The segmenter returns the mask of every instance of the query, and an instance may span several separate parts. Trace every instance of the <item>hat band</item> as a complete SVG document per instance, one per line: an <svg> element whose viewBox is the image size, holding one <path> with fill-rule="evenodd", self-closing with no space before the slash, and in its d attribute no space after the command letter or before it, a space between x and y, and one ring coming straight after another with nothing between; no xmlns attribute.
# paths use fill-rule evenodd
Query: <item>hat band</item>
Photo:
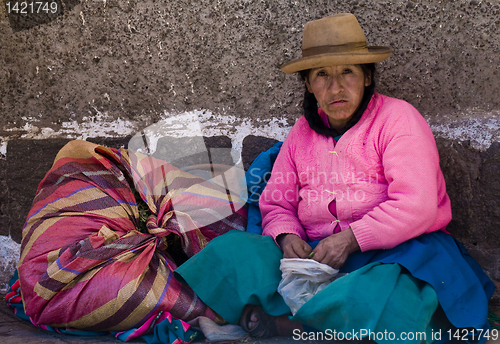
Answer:
<svg viewBox="0 0 500 344"><path fill-rule="evenodd" d="M302 57L306 57L323 54L330 53L340 53L351 52L354 50L361 50L367 48L366 42L355 42L339 45L328 45L312 47L307 49L302 50Z"/></svg>

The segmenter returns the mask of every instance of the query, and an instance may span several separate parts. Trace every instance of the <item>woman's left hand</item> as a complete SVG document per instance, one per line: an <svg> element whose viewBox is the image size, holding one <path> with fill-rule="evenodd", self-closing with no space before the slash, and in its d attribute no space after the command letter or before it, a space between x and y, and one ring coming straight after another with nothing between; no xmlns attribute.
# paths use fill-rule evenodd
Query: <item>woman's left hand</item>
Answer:
<svg viewBox="0 0 500 344"><path fill-rule="evenodd" d="M329 265L333 268L338 269L344 264L350 254L360 249L351 227L339 233L333 234L320 241L313 251L314 254L311 258L321 263Z"/></svg>

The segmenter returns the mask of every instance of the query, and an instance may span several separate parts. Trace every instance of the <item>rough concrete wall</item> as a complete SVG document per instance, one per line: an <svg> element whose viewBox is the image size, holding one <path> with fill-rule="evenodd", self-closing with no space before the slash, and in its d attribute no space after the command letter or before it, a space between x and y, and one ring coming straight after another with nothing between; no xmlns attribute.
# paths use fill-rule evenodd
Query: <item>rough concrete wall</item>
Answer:
<svg viewBox="0 0 500 344"><path fill-rule="evenodd" d="M499 224L500 116L500 1L457 0L391 1L354 0L326 1L260 0L256 1L206 0L191 1L83 0L57 0L59 13L27 18L7 12L7 0L0 0L0 236L0 258L6 267L4 274L0 263L0 283L5 280L16 258L10 253L18 249L21 228L37 183L51 164L50 160L60 146L70 138L125 137L165 118L188 111L198 115L206 136L226 135L231 139L234 148L241 151L247 142L245 156L253 156L267 145L260 139L243 141L251 134L281 141L300 114L303 87L296 76L285 76L277 67L284 62L300 56L301 31L305 22L338 12L351 12L357 16L371 45L391 45L395 51L389 59L379 64L378 91L409 101L426 117L435 133L453 207L454 217L449 229L463 241L493 279L500 281L500 269L497 233ZM178 136L190 134L179 131Z"/></svg>
<svg viewBox="0 0 500 344"><path fill-rule="evenodd" d="M120 124L126 129L138 120L143 124L157 121L166 113L204 109L233 115L240 119L265 120L285 116L292 123L300 113L300 95L302 87L295 76L285 76L277 67L284 62L299 56L302 27L304 22L337 12L352 12L358 17L371 45L391 45L394 49L394 56L380 64L379 91L408 100L427 116L444 123L472 115L471 111L491 113L499 110L499 42L500 4L498 0L484 1L468 0L428 1L294 1L288 0L230 1L210 0L186 1L66 0L61 8L63 14L44 24L32 27L19 22L20 15L1 13L0 38L2 67L0 74L0 88L2 112L0 136L8 137L26 134L45 136L67 134L73 123L87 123L92 118L117 125L106 129L117 132Z"/></svg>

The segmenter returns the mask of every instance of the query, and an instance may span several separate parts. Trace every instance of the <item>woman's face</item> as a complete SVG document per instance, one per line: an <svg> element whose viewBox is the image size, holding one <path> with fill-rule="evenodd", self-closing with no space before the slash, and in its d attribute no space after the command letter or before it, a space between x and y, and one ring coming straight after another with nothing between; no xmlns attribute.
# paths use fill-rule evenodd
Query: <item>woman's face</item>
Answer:
<svg viewBox="0 0 500 344"><path fill-rule="evenodd" d="M325 67L312 69L306 79L306 85L309 92L314 94L318 102L320 108L328 115L330 126L336 129L340 129L344 127L355 112L360 104L363 97L365 86L371 85L371 75L365 76L361 65L337 65L335 66Z"/></svg>

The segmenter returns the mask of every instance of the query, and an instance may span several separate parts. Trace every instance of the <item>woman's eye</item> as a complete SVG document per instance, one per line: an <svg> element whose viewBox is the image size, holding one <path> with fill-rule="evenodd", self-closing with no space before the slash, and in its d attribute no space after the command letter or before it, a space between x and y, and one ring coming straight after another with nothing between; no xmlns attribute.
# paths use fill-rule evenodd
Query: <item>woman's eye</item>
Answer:
<svg viewBox="0 0 500 344"><path fill-rule="evenodd" d="M352 73L352 70L350 69L345 69L343 72L343 74L348 74Z"/></svg>
<svg viewBox="0 0 500 344"><path fill-rule="evenodd" d="M326 72L322 71L319 71L317 74L317 76L326 76Z"/></svg>

